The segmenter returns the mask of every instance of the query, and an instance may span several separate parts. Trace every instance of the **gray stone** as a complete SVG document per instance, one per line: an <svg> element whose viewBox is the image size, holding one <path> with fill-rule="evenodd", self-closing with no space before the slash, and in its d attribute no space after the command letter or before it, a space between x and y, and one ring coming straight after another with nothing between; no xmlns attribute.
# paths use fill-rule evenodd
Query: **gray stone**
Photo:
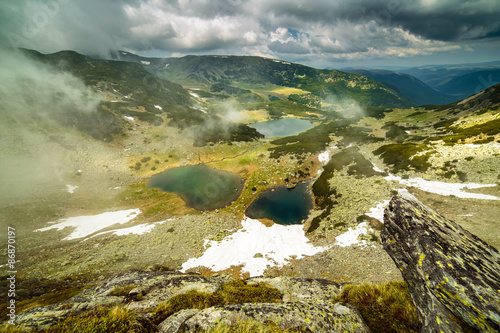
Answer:
<svg viewBox="0 0 500 333"><path fill-rule="evenodd" d="M217 306L202 310L185 322L183 327L189 332L200 330L208 331L218 323L223 323L228 325L232 325L243 320L254 320L261 323L269 322L270 321L287 328L305 327L314 332L352 332L361 333L370 331L355 306L348 304L344 304L328 305L324 303L291 302L291 303L251 303L221 306Z"/></svg>
<svg viewBox="0 0 500 333"><path fill-rule="evenodd" d="M263 277L251 278L247 280L248 284L263 282L281 291L283 295L283 302L300 301L329 302L335 297L339 296L340 290L340 285L332 281L321 279L300 278L281 276L283 277L265 278Z"/></svg>
<svg viewBox="0 0 500 333"><path fill-rule="evenodd" d="M190 318L197 314L201 310L197 309L186 309L188 310L183 310L176 313L170 316L165 320L158 325L159 333L176 333L185 321Z"/></svg>
<svg viewBox="0 0 500 333"><path fill-rule="evenodd" d="M392 199L385 211L385 228L381 234L384 248L393 259L402 272L403 277L409 285L409 289L423 324L422 332L464 332L456 322L454 316L481 332L500 332L500 256L497 250L455 223L441 216L407 193Z"/></svg>

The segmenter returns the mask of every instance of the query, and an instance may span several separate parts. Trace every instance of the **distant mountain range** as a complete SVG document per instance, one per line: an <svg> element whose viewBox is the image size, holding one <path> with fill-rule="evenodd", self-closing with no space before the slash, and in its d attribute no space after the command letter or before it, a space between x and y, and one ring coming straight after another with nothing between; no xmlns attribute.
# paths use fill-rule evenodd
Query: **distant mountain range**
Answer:
<svg viewBox="0 0 500 333"><path fill-rule="evenodd" d="M127 61L132 61L142 64L145 69L161 78L187 86L207 86L218 83L245 89L272 85L297 88L309 93L314 96L324 100L331 98L351 98L363 106L372 107L386 106L391 107L408 107L416 104L405 96L392 86L372 79L365 76L355 75L336 70L317 69L302 65L279 60L253 56L186 56L178 58L147 58L123 51L118 51L112 54L112 58Z"/></svg>
<svg viewBox="0 0 500 333"><path fill-rule="evenodd" d="M342 70L349 73L364 75L381 82L385 82L398 88L401 93L412 100L418 105L431 104L441 105L456 102L468 97L496 84L500 83L500 62L487 62L489 63L453 65L438 65L424 66L409 68L400 68L396 71L377 69L363 69L347 68Z"/></svg>
<svg viewBox="0 0 500 333"><path fill-rule="evenodd" d="M437 90L432 88L422 81L415 77L407 74L385 70L376 70L352 69L343 71L354 74L363 75L374 79L380 82L384 82L393 86L399 90L401 94L414 101L417 105L434 104L447 104L456 101L456 97L442 93Z"/></svg>

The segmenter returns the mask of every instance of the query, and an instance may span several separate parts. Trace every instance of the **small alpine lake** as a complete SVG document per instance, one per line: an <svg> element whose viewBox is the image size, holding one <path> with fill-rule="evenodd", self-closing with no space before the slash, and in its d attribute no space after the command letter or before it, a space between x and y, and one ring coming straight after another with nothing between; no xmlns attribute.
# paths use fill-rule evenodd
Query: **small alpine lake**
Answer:
<svg viewBox="0 0 500 333"><path fill-rule="evenodd" d="M179 167L167 170L152 177L148 183L148 188L157 188L165 192L169 192L177 194L185 201L188 206L198 210L213 210L219 208L226 207L239 197L243 188L244 180L238 175L230 172L212 168L202 164Z"/></svg>
<svg viewBox="0 0 500 333"><path fill-rule="evenodd" d="M298 134L309 129L315 126L309 120L296 118L282 118L280 119L267 121L250 124L247 126L254 128L263 135L267 138L276 137L284 137Z"/></svg>
<svg viewBox="0 0 500 333"><path fill-rule="evenodd" d="M312 197L309 188L309 182L300 182L296 187L291 189L284 185L269 189L260 194L258 198L250 204L246 212L247 216L254 219L267 218L279 224L286 225L300 224L308 215L313 206Z"/></svg>

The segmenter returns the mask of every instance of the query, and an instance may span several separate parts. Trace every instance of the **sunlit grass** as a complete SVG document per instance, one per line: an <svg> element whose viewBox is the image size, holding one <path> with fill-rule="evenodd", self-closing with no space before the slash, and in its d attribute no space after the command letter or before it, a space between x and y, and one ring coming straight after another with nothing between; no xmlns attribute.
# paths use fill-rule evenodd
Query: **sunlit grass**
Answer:
<svg viewBox="0 0 500 333"><path fill-rule="evenodd" d="M270 91L273 93L289 96L291 94L303 95L304 94L310 94L310 92L301 89L289 87L281 87Z"/></svg>
<svg viewBox="0 0 500 333"><path fill-rule="evenodd" d="M404 333L420 332L420 324L416 310L405 282L388 282L377 284L367 283L356 285L354 284L345 286L340 296L335 301L349 303L357 306L370 329L375 333L379 332L383 333L387 332Z"/></svg>
<svg viewBox="0 0 500 333"><path fill-rule="evenodd" d="M83 314L71 316L62 322L49 328L50 329L39 331L45 333L57 333L61 332L70 333L103 333L107 332L112 333L124 333L128 332L133 333L148 332L152 331L146 328L139 322L138 317L134 312L121 306L116 306L109 309L99 309L87 312Z"/></svg>

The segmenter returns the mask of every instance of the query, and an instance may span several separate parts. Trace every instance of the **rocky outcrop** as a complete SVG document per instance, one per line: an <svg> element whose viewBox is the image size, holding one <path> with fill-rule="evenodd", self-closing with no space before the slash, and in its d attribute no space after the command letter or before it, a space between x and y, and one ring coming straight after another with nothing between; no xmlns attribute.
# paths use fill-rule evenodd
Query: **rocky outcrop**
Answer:
<svg viewBox="0 0 500 333"><path fill-rule="evenodd" d="M21 325L28 329L39 329L48 327L58 322L71 313L79 313L94 309L100 306L110 306L125 303L127 308L137 311L145 312L176 295L192 290L209 293L217 291L221 285L229 280L227 277L214 277L210 278L194 275L175 272L134 271L117 275L111 279L99 283L86 289L77 295L61 303L48 306L32 308L16 316L16 324ZM135 292L139 290L142 295L138 298ZM126 286L132 286L127 291Z"/></svg>
<svg viewBox="0 0 500 333"><path fill-rule="evenodd" d="M281 277L268 278L262 277L251 278L246 281L249 284L262 282L281 291L284 302L304 301L309 302L329 302L333 298L340 296L340 285L332 281L324 279L316 279L292 277L283 276Z"/></svg>
<svg viewBox="0 0 500 333"><path fill-rule="evenodd" d="M213 307L200 311L189 319L184 324L184 329L190 332L200 330L208 330L213 327L215 323L224 323L228 325L233 325L240 321L251 319L262 323L264 322L271 321L285 328L306 328L314 332L349 332L366 333L371 332L364 322L356 307L349 304L337 303L328 305L323 303L292 302L294 303L273 303L239 304Z"/></svg>
<svg viewBox="0 0 500 333"><path fill-rule="evenodd" d="M456 317L477 330L483 332L500 332L500 256L498 251L455 223L441 216L421 203L409 194L402 193L392 199L385 211L385 228L381 234L384 248L395 261L408 285L423 325L422 332L464 332Z"/></svg>
<svg viewBox="0 0 500 333"><path fill-rule="evenodd" d="M239 320L249 319L261 322L271 321L287 327L303 327L313 331L336 332L370 332L355 306L340 303L332 304L332 299L340 295L340 285L329 280L288 277L258 277L245 280L247 285L264 283L280 291L283 303L252 303L216 306L202 310L192 309L183 310L171 315L158 325L159 332L173 332L194 331L198 329L208 329L220 321L230 325L234 324ZM26 330L35 329L43 329L55 324L67 316L95 309L99 306L111 306L121 304L127 308L146 315L151 313L156 306L177 295L193 290L209 293L217 292L231 278L223 275L210 277L172 272L135 271L117 275L111 279L99 282L67 300L58 304L30 309L18 315L15 324L22 325Z"/></svg>

